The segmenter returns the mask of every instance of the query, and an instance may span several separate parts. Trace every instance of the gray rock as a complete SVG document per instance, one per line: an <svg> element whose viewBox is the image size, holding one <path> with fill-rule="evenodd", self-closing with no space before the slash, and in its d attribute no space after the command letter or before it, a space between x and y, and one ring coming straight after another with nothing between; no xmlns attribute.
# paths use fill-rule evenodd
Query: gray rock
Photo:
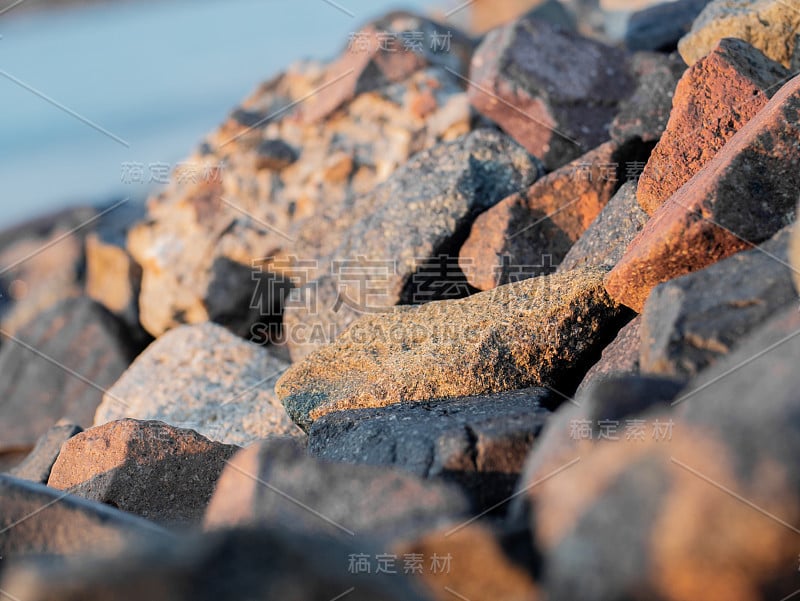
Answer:
<svg viewBox="0 0 800 601"><path fill-rule="evenodd" d="M141 420L158 420L174 426L190 428L212 440L242 446L271 435L302 436L301 432L294 426L272 391L273 383L288 367L288 363L274 355L270 350L242 340L221 326L207 323L191 326L183 326L167 333L148 347L105 395L95 415L95 426L128 417Z"/></svg>
<svg viewBox="0 0 800 601"><path fill-rule="evenodd" d="M227 461L238 451L240 447L212 442L191 430L176 428L159 422L125 419L88 429L65 443L49 477L48 486L105 504L168 526L184 527L200 524L217 481Z"/></svg>
<svg viewBox="0 0 800 601"><path fill-rule="evenodd" d="M419 601L423 599L402 572L402 559L397 562L398 574L354 573L349 569L351 557L385 552L349 542L310 535L277 528L250 530L240 529L190 537L169 545L154 545L118 558L94 561L76 565L55 565L51 563L33 563L15 566L1 581L4 592L27 601L135 601L143 599L155 601L244 601L279 598L284 601L327 601L346 595L348 601Z"/></svg>
<svg viewBox="0 0 800 601"><path fill-rule="evenodd" d="M731 351L741 339L784 307L799 300L792 281L793 269L789 266L788 251L792 227L786 227L767 242L754 249L736 254L703 270L667 282L656 287L648 298L642 318L641 368L643 372L688 378L696 375Z"/></svg>
<svg viewBox="0 0 800 601"><path fill-rule="evenodd" d="M442 144L416 155L387 181L357 202L371 209L343 234L338 248L317 263L317 277L298 292L307 302L288 305L283 321L292 358L296 361L333 339L359 316L384 310L402 303L418 303L467 295L470 291L457 265L458 249L476 216L513 193L524 189L539 177L541 167L525 150L503 134L490 130L478 130L453 142Z"/></svg>
<svg viewBox="0 0 800 601"><path fill-rule="evenodd" d="M10 471L10 476L39 483L46 484L50 475L52 467L61 451L62 445L75 435L83 431L81 427L74 424L57 424L49 429L45 434L40 437L34 448L24 461Z"/></svg>
<svg viewBox="0 0 800 601"><path fill-rule="evenodd" d="M642 229L648 218L647 214L642 209L636 199L636 182L626 182L604 208L595 220L571 248L559 265L558 271L563 272L582 267L596 267L611 268L620 260L628 245Z"/></svg>
<svg viewBox="0 0 800 601"><path fill-rule="evenodd" d="M459 484L479 508L486 509L504 501L512 492L525 458L536 440L550 413L542 407L551 399L551 392L542 387L475 397L410 404L398 404L379 409L367 409L335 412L322 417L314 423L309 433L309 453L325 460L397 467L424 478L439 478Z"/></svg>
<svg viewBox="0 0 800 601"><path fill-rule="evenodd" d="M678 41L689 31L694 21L710 0L676 0L654 5L631 15L625 36L625 43L630 50L673 51L677 48Z"/></svg>
<svg viewBox="0 0 800 601"><path fill-rule="evenodd" d="M462 522L468 516L469 504L458 489L447 484L423 480L410 474L384 467L333 463L312 458L293 440L272 440L253 445L237 454L229 463L220 479L207 511L205 523L207 530L251 524L286 525L299 531L321 533L378 542L388 551L401 543L433 529Z"/></svg>
<svg viewBox="0 0 800 601"><path fill-rule="evenodd" d="M583 379L575 395L580 396L581 392L597 382L608 378L629 375L636 375L640 374L641 328L641 316L637 316L632 321L622 328L617 336L603 351L600 360L592 366Z"/></svg>
<svg viewBox="0 0 800 601"><path fill-rule="evenodd" d="M32 449L36 442L53 424L63 419L82 426L88 426L105 390L114 383L130 362L130 345L121 324L101 306L86 298L64 300L29 324L12 339L8 337L0 353L0 374L4 375L0 390L0 452Z"/></svg>
<svg viewBox="0 0 800 601"><path fill-rule="evenodd" d="M150 522L101 504L92 502L42 485L0 474L0 557L5 560L34 555L95 555L104 556L120 552L133 545L142 544L148 541L167 541L172 540L168 533Z"/></svg>

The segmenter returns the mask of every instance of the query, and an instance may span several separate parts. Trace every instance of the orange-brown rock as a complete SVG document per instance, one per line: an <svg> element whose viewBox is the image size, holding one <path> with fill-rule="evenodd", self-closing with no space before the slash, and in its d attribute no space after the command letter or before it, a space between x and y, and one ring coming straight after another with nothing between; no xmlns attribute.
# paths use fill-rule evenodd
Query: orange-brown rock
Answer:
<svg viewBox="0 0 800 601"><path fill-rule="evenodd" d="M524 193L514 194L478 217L472 227L470 235L460 250L459 263L470 284L481 290L487 290L503 284L552 273L573 245L595 220L614 194L625 172L626 152L615 142L607 142L558 170L539 180Z"/></svg>
<svg viewBox="0 0 800 601"><path fill-rule="evenodd" d="M767 239L794 219L800 178L800 78L796 77L781 88L762 111L740 130L710 162L658 209L629 247L622 259L606 277L606 290L618 301L640 312L648 295L655 285L700 269Z"/></svg>
<svg viewBox="0 0 800 601"><path fill-rule="evenodd" d="M742 40L726 38L720 41L710 54L698 62L685 73L678 84L673 100L673 107L666 130L641 175L637 195L642 207L651 214L719 152L731 137L766 105L790 73L786 68L763 55L760 51Z"/></svg>

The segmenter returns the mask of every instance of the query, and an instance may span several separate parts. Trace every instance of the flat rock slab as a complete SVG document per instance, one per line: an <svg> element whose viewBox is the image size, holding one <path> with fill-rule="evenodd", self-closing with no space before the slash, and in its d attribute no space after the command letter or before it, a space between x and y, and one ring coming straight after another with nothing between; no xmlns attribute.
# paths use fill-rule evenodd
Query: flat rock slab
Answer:
<svg viewBox="0 0 800 601"><path fill-rule="evenodd" d="M455 486L421 479L411 474L381 466L355 465L328 462L311 457L292 440L273 440L252 445L235 456L224 471L208 509L205 521L206 529L216 529L250 524L285 525L301 531L322 533L383 544L387 552L396 544L436 528L458 524L468 517L469 503Z"/></svg>
<svg viewBox="0 0 800 601"><path fill-rule="evenodd" d="M149 541L163 542L171 540L171 535L150 522L122 512L102 504L89 501L73 495L35 483L0 474L0 555L4 560L32 555L106 555L120 552L133 545L140 545Z"/></svg>
<svg viewBox="0 0 800 601"><path fill-rule="evenodd" d="M52 467L58 457L64 443L84 430L81 427L73 424L57 424L49 429L37 442L35 447L22 463L12 469L9 473L14 477L39 483L46 484L50 475Z"/></svg>
<svg viewBox="0 0 800 601"><path fill-rule="evenodd" d="M631 68L636 77L637 84L633 94L621 102L618 113L610 125L609 130L612 140L622 144L638 138L645 142L653 142L658 140L666 128L672 106L672 101L676 86L686 69L685 63L677 53L668 55L646 52L638 52L633 54L631 61Z"/></svg>
<svg viewBox="0 0 800 601"><path fill-rule="evenodd" d="M399 307L390 313L365 317L349 328L333 343L320 349L300 363L293 365L276 384L276 391L293 419L306 430L316 418L335 411L385 406L401 402L412 402L475 395L534 386L560 385L606 342L622 313L620 307L608 298L602 286L603 270L576 270L568 273L535 278L504 286L460 300L435 302L415 307Z"/></svg>
<svg viewBox="0 0 800 601"><path fill-rule="evenodd" d="M103 392L114 383L130 363L130 347L121 324L100 305L86 298L64 300L14 335L3 331L5 340L0 355L0 372L3 378L0 388L0 451L31 450L40 436L62 418L82 426L91 425L93 414L103 398Z"/></svg>
<svg viewBox="0 0 800 601"><path fill-rule="evenodd" d="M706 56L690 68L678 83L673 101L673 106L666 129L641 175L637 195L642 206L650 215L717 154L734 134L759 112L777 92L790 75L789 71L780 64L766 57L757 49L741 40L725 38Z"/></svg>
<svg viewBox="0 0 800 601"><path fill-rule="evenodd" d="M573 245L593 222L612 197L623 179L627 164L648 159L649 151L638 144L625 148L614 142L607 142L565 166L539 180L525 192L512 195L478 217L473 225L469 236L459 252L459 264L471 285L481 290L488 290L501 285L552 273Z"/></svg>
<svg viewBox="0 0 800 601"><path fill-rule="evenodd" d="M760 113L739 130L713 159L656 211L651 219L629 247L621 260L606 278L606 288L614 299L640 312L650 291L658 284L700 269L767 239L794 220L800 168L800 77L796 77L781 88Z"/></svg>
<svg viewBox="0 0 800 601"><path fill-rule="evenodd" d="M793 57L798 46L797 33L800 28L800 13L792 2L781 0L713 0L702 12L694 22L691 31L679 41L678 49L688 65L692 65L710 52L722 38L738 38L747 42L759 49L767 56L789 68Z"/></svg>
<svg viewBox="0 0 800 601"><path fill-rule="evenodd" d="M157 545L117 558L87 562L80 565L57 565L40 562L13 567L0 584L6 593L27 601L138 601L142 599L180 601L216 601L222 599L237 601L279 598L284 601L327 601L346 595L348 601L424 601L403 571L403 561L400 557L395 564L397 574L375 573L373 564L369 573L349 569L350 562L366 555L367 559L385 551L330 538L309 535L279 528L251 530L241 529L184 538L169 545Z"/></svg>
<svg viewBox="0 0 800 601"><path fill-rule="evenodd" d="M797 591L797 570L789 569L797 560L797 531L800 526L800 475L795 458L800 451L800 422L797 410L797 358L800 354L800 314L793 306L747 337L738 349L698 376L675 400L675 410L659 414L662 419L673 421L670 438L659 441L602 441L573 466L531 490L536 509L536 543L548 559L542 585L550 598L577 598L598 601L627 598L670 599L759 599L767 591L781 599Z"/></svg>
<svg viewBox="0 0 800 601"><path fill-rule="evenodd" d="M539 163L510 138L494 130L482 129L449 143L443 143L414 157L385 183L357 202L372 209L342 234L339 246L315 265L319 276L297 293L306 302L295 302L286 307L284 324L293 360L299 360L335 337L361 315L383 310L403 302L416 304L439 299L466 296L470 291L457 267L457 249L476 216L511 194L525 189L538 178L541 170Z"/></svg>
<svg viewBox="0 0 800 601"><path fill-rule="evenodd" d="M211 441L191 430L176 428L160 422L125 419L88 429L65 443L49 477L48 486L99 502L168 526L184 527L200 524L217 481L226 463L240 448Z"/></svg>
<svg viewBox="0 0 800 601"><path fill-rule="evenodd" d="M525 459L551 412L542 407L552 398L550 391L541 387L474 397L442 401L392 405L384 408L344 411L327 414L314 422L309 434L309 453L326 460L356 464L385 465L403 469L423 478L440 478L458 483L482 510L501 502L511 494Z"/></svg>
<svg viewBox="0 0 800 601"><path fill-rule="evenodd" d="M105 396L95 416L95 426L127 417L142 420L158 420L174 426L190 428L212 440L242 446L271 435L301 436L301 432L294 426L272 391L273 383L288 367L288 363L276 357L270 350L242 340L224 328L211 323L177 328L158 339L137 359Z"/></svg>
<svg viewBox="0 0 800 601"><path fill-rule="evenodd" d="M793 284L793 271L788 262L788 250L793 228L787 226L769 241L754 249L739 253L705 269L657 286L647 301L642 318L642 337L641 368L643 372L688 378L693 377L731 351L747 334L788 305L800 300Z"/></svg>
<svg viewBox="0 0 800 601"><path fill-rule="evenodd" d="M596 147L608 139L608 126L616 114L619 102L634 92L635 82L626 52L583 37L578 34L527 16L488 33L473 56L468 92L471 103L480 112L497 123L535 156L541 159L549 170L555 169Z"/></svg>
<svg viewBox="0 0 800 601"><path fill-rule="evenodd" d="M626 249L643 227L649 217L641 208L636 197L637 182L626 182L606 205L597 217L570 249L558 266L557 272L564 272L579 268L613 268L622 257Z"/></svg>

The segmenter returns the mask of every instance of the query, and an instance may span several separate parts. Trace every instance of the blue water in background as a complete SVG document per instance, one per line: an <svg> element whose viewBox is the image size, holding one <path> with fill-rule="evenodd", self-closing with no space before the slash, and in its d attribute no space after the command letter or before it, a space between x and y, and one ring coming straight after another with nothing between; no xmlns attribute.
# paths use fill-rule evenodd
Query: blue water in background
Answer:
<svg viewBox="0 0 800 601"><path fill-rule="evenodd" d="M154 2L131 2L30 13L10 11L0 16L0 69L129 143L127 148L0 75L0 228L38 214L74 204L95 204L122 197L143 198L154 185L123 183L123 163L176 163L185 158L206 133L214 128L256 85L302 57L328 59L345 47L349 35L366 21L395 7L423 10L431 1L337 0L353 17L321 0L174 0ZM0 9L11 4L11 0L3 0Z"/></svg>

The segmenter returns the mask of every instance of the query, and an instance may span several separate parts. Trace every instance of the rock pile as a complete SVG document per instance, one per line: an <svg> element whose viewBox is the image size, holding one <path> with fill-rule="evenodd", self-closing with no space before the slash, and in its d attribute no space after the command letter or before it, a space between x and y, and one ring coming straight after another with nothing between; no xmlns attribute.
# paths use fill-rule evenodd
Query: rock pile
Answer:
<svg viewBox="0 0 800 601"><path fill-rule="evenodd" d="M595 4L547 2L476 39L427 18L397 12L367 24L331 63L298 63L259 87L203 143L148 206L68 211L0 234L0 376L0 505L0 596L27 601L134 599L428 600L787 600L797 595L797 536L800 531L800 312L800 231L794 224L800 193L800 12L780 0L683 0L644 9L631 18L625 45L595 35L604 15Z"/></svg>

